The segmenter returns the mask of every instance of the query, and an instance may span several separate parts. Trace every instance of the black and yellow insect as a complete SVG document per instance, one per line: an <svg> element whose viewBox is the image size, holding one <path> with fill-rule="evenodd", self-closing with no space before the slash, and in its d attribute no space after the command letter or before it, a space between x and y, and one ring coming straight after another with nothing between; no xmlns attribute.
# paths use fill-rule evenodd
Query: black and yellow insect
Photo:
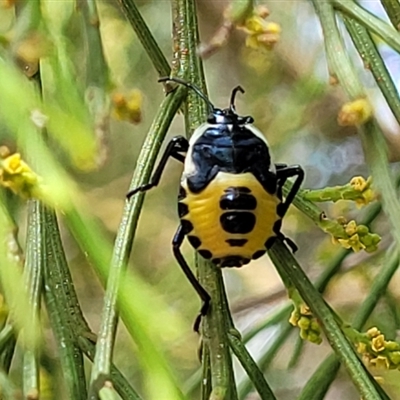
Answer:
<svg viewBox="0 0 400 400"><path fill-rule="evenodd" d="M176 136L170 141L150 182L129 192L127 196L129 198L139 191L146 191L157 185L167 161L171 157L183 162L184 166L178 198L178 209L180 224L172 242L174 254L180 266L203 301L203 305L195 324L195 330L198 329L201 316L206 315L211 298L198 281L180 252L180 247L185 237L202 257L211 261L218 267L240 267L262 256L272 245L275 239L279 238L284 241L295 251L296 245L281 233L282 220L301 185L305 174L300 166L289 166L272 162L268 144L261 132L254 126L252 116L238 116L234 104L235 96L238 91L244 92L240 86L233 89L229 108L217 109L199 89L191 84L176 78L163 78L159 81L172 80L193 90L206 101L210 108L210 113L206 122L197 128L189 141L182 136ZM289 177L295 177L291 190L283 200L282 187Z"/></svg>

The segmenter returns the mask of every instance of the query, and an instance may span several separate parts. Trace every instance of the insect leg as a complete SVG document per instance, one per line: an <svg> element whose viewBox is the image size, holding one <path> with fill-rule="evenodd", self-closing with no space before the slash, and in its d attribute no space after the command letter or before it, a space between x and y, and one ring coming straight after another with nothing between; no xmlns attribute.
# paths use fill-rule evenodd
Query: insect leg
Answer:
<svg viewBox="0 0 400 400"><path fill-rule="evenodd" d="M290 191L283 202L278 205L277 210L277 214L281 219L275 224L274 229L274 233L277 235L271 238L270 239L267 248L271 247L276 239L279 238L289 246L293 252L297 252L297 246L291 239L284 236L280 230L281 228L281 220L286 213L295 196L299 189L304 178L304 173L303 169L299 166L288 166L284 164L276 164L276 174L278 181L277 195L282 200L282 188L288 178L292 177L296 177L293 185Z"/></svg>
<svg viewBox="0 0 400 400"><path fill-rule="evenodd" d="M128 192L126 196L128 199L138 192L143 192L148 190L156 186L159 182L163 171L169 158L172 157L179 161L184 162L185 156L179 153L188 151L188 143L187 139L182 136L176 136L169 142L165 151L150 181L150 182L134 189Z"/></svg>
<svg viewBox="0 0 400 400"><path fill-rule="evenodd" d="M199 314L196 318L193 327L194 331L199 332L200 323L202 317L206 315L209 308L211 299L210 296L205 289L204 289L195 276L185 260L180 250L180 247L183 241L185 236L182 225L180 225L177 230L175 234L172 242L173 250L174 255L178 262L181 268L192 285L198 294L202 301L202 306L200 310Z"/></svg>
<svg viewBox="0 0 400 400"><path fill-rule="evenodd" d="M278 215L283 218L299 189L304 178L304 171L298 164L293 166L284 167L277 169L276 173L278 180L278 191L281 191L282 188L287 179L291 177L296 177L296 178L290 191L286 197L284 202L281 203L278 207Z"/></svg>

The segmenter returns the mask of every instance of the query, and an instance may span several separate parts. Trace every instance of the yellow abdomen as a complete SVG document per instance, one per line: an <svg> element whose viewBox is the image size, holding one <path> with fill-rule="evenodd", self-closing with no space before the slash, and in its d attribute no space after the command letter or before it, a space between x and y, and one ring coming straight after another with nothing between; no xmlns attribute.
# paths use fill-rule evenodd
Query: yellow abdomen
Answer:
<svg viewBox="0 0 400 400"><path fill-rule="evenodd" d="M188 238L191 243L203 257L210 259L216 264L222 266L240 266L264 254L267 240L275 235L273 226L281 221L276 212L280 199L274 194L268 193L251 173L235 174L219 172L204 190L199 193L191 193L185 180L181 183L182 189L179 209L181 220Z"/></svg>

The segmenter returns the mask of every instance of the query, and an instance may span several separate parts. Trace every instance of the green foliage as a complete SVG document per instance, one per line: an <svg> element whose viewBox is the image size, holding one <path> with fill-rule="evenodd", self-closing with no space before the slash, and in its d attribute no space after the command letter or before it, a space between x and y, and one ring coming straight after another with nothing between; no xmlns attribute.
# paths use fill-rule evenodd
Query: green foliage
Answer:
<svg viewBox="0 0 400 400"><path fill-rule="evenodd" d="M359 56L396 119L400 123L400 100L385 60L380 56L377 37L395 50L400 49L400 36L396 29L351 0L312 1L321 25L331 82L340 85L333 113L322 106L333 101L332 91L315 72L315 63L320 62L321 48L307 66L287 56L278 46L300 45L304 32L293 5L274 4L272 23L267 8L248 0L233 0L227 8L193 0L172 0L173 46L165 29L165 2L103 2L5 1L0 2L0 286L0 397L6 399L153 399L162 400L193 399L232 400L247 399L255 389L261 399L328 399L330 386L348 380L363 399L396 399L396 385L378 384L369 368L399 369L400 344L390 337L400 324L395 290L388 287L399 265L400 213L396 182L390 167L384 129L378 124L355 57ZM300 191L293 203L300 213L287 216L287 230L297 230L300 250L297 258L279 240L268 253L287 291L290 301L281 300L278 308L262 310L242 336L236 326L243 325L243 312L263 307L258 297L249 307L240 303L254 294L248 280L236 271L221 271L198 255L195 266L200 282L212 297L212 308L202 322L199 350L200 366L195 351L197 337L188 333L198 303L168 254L172 232L163 221L174 220L172 197L148 194L149 207L143 208L143 192L122 203L128 190L127 176L132 174L134 156L138 158L129 189L147 183L176 114L182 109L187 136L206 118L206 105L194 92L165 85L168 95L161 101L161 85L156 86L156 78L172 74L195 84L207 93L203 63L217 71L206 74L213 97L226 89L222 75L242 76L249 88L243 105L256 119L279 157L290 159L303 139L312 140L310 119L334 136L343 136L346 128L359 133L371 179L345 177L351 183ZM198 17L206 26L217 13L222 21L213 36L199 46ZM393 25L398 28L400 5L394 0L381 0ZM362 299L353 300L355 305L338 301L349 296L353 284L364 287ZM312 284L300 265L320 265L312 271L320 275ZM245 295L232 306L231 280ZM265 267L256 279L262 282L263 300L267 292ZM319 364L323 354L316 345L320 343L334 352ZM304 19L315 16L308 3L303 4ZM325 243L326 232L345 248ZM172 183L179 175L172 170L163 179ZM292 332L313 343L293 342ZM172 69L164 53L173 47ZM378 302L385 307L385 313L373 312ZM316 113L312 103L320 103L323 113ZM216 52L214 60L199 59L199 52L204 58ZM134 269L127 268L132 249ZM343 389L341 397L358 396ZM387 248L389 230L395 242ZM377 321L378 327L365 326L369 320ZM112 218L98 218L104 209ZM347 373L337 376L341 364ZM328 291L329 303L320 294ZM290 189L290 181L284 188L284 196ZM270 334L267 347L260 346ZM256 276L256 265L248 268ZM389 325L393 332L381 333ZM351 306L359 308L353 317ZM242 366L233 365L234 356ZM315 223L312 228L303 216ZM266 264L267 258L253 264ZM139 215L143 228L138 230Z"/></svg>

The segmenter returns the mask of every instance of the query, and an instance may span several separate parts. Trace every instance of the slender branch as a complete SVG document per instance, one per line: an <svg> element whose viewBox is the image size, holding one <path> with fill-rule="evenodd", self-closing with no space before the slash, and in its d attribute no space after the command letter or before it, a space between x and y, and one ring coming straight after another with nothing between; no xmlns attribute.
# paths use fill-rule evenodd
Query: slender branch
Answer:
<svg viewBox="0 0 400 400"><path fill-rule="evenodd" d="M398 1L399 0L381 0L381 2L386 11L392 23L392 24L397 31L399 31L400 25L400 5Z"/></svg>
<svg viewBox="0 0 400 400"><path fill-rule="evenodd" d="M27 291L31 308L28 318L31 321L30 328L36 331L35 335L39 335L39 326L35 323L39 314L40 306L40 296L42 284L43 254L42 254L44 235L43 231L44 227L41 220L41 214L42 206L38 200L30 200L28 204L28 220L26 256L24 272ZM39 380L39 364L37 348L30 348L28 347L24 353L23 362L23 390L25 398L33 397L38 394L40 389Z"/></svg>
<svg viewBox="0 0 400 400"><path fill-rule="evenodd" d="M376 82L398 122L400 123L400 101L398 91L381 56L378 51L375 44L370 34L365 27L358 22L344 14L342 15L343 19L355 46L366 68L372 72Z"/></svg>
<svg viewBox="0 0 400 400"><path fill-rule="evenodd" d="M251 379L254 385L262 400L275 400L276 398L272 390L268 384L265 379L262 372L250 355L246 348L243 344L241 338L237 334L238 332L233 333L232 329L228 334L229 343L231 348L240 362L243 367Z"/></svg>
<svg viewBox="0 0 400 400"><path fill-rule="evenodd" d="M148 27L135 4L134 0L118 0L121 7L144 48L151 60L160 77L169 76L171 69L166 59Z"/></svg>
<svg viewBox="0 0 400 400"><path fill-rule="evenodd" d="M212 390L209 398L236 400L237 396L227 332L230 326L230 312L227 306L226 295L221 270L197 255L197 264L199 281L211 296L211 308L204 319L202 328L203 338L203 346L208 347L209 353L203 350L203 357L209 356L211 369L211 381ZM176 50L174 62L174 69L179 77L188 79L206 93L204 74L201 61L196 54L199 38L196 8L194 0L173 0L174 46ZM207 107L203 100L193 92L189 90L186 106L186 131L190 136L193 132L205 119L207 115ZM202 359L203 363L207 363L209 359Z"/></svg>
<svg viewBox="0 0 400 400"><path fill-rule="evenodd" d="M96 393L99 387L109 378L117 324L118 320L117 303L119 288L132 246L132 243L144 197L143 193L139 193L125 204L122 218L115 242L108 279L96 350L96 354L91 379L91 398L96 398ZM185 88L178 88L178 90L170 95L164 100L147 136L138 159L136 170L129 189L138 187L147 182L153 168L157 155L170 124L182 101L185 94Z"/></svg>
<svg viewBox="0 0 400 400"><path fill-rule="evenodd" d="M73 338L74 334L69 323L70 313L63 289L63 282L59 273L59 264L64 262L63 258L63 254L58 251L60 247L57 222L54 212L43 208L41 211L41 223L45 228L45 241L42 249L44 280L44 297L51 325L56 338L64 377L69 394L69 398L86 400L86 382L83 364L82 352L76 344Z"/></svg>
<svg viewBox="0 0 400 400"><path fill-rule="evenodd" d="M386 43L391 47L398 52L400 52L400 34L388 24L364 9L355 2L346 0L329 0L335 9L342 11L346 15L353 18L373 33L377 35Z"/></svg>

